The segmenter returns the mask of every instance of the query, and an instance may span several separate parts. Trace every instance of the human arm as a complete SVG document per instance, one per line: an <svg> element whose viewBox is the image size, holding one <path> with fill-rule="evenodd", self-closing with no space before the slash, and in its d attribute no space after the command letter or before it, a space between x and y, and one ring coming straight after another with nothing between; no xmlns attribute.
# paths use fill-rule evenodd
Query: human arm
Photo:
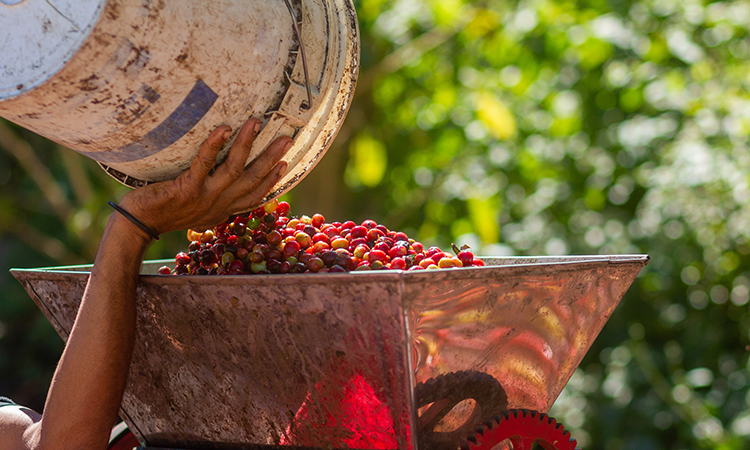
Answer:
<svg viewBox="0 0 750 450"><path fill-rule="evenodd" d="M55 449L71 448L104 449L121 401L133 347L135 322L135 291L142 258L151 240L149 235L118 213L113 213L109 218L81 304L64 352L54 376L42 416L19 416L18 411L0 412L0 450ZM152 184L128 193L119 204L157 234L187 228L207 228L225 219L232 213L248 209L259 202L283 174L287 164L279 160L291 143L290 138L279 138L246 170L244 166L260 122L254 119L247 122L243 127L225 162L211 175L216 156L230 134L228 127L219 127L203 144L189 171L172 181Z"/></svg>

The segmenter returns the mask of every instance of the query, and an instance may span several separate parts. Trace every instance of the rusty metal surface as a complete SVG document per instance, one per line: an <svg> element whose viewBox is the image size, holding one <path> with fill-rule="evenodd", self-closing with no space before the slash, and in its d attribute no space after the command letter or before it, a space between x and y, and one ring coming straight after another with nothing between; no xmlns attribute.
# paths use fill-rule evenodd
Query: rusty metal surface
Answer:
<svg viewBox="0 0 750 450"><path fill-rule="evenodd" d="M366 383L389 416L389 428L399 449L416 448L411 431L417 422L412 387L420 380L456 370L480 370L495 376L507 391L510 407L547 411L647 259L646 255L486 259L494 266L426 272L389 271L365 273L206 277L142 276L138 288L137 340L121 413L141 441L150 446L199 448L213 442L260 444L289 444L320 447L341 446L347 430L308 425L322 419L352 414L341 405L341 392L356 379ZM70 331L88 275L86 267L12 271L63 338ZM145 263L143 273L153 273L161 263Z"/></svg>

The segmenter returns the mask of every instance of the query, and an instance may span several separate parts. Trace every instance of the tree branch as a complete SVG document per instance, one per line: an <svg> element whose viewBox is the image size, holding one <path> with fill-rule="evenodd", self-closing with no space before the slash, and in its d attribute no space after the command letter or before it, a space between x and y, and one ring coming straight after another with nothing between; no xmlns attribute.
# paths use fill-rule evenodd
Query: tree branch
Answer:
<svg viewBox="0 0 750 450"><path fill-rule="evenodd" d="M67 221L71 208L62 188L28 143L24 140L18 137L4 122L0 121L0 145L11 155L15 158L37 185L54 211L63 222Z"/></svg>

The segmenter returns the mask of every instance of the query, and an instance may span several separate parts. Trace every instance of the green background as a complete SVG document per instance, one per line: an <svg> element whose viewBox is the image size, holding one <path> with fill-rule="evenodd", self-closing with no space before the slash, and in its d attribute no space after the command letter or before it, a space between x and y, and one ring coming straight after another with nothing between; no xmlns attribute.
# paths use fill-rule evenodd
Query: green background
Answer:
<svg viewBox="0 0 750 450"><path fill-rule="evenodd" d="M750 449L749 335L750 263L750 94L750 3L677 0L629 1L565 1L357 0L362 41L361 70L355 99L341 132L323 160L288 197L294 214L323 213L329 221L373 219L434 245L467 244L484 255L538 255L648 253L652 257L550 412L570 430L583 448L622 449ZM126 192L89 160L0 120L0 393L40 410L54 366L63 348L60 340L7 269L92 262L109 208L105 204ZM188 245L183 232L166 236L149 250L148 259L170 257Z"/></svg>

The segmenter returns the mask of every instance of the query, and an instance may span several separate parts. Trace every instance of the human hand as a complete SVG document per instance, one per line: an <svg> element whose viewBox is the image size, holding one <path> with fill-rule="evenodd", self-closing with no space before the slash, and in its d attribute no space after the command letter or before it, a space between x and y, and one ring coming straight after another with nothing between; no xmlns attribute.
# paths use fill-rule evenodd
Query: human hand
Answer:
<svg viewBox="0 0 750 450"><path fill-rule="evenodd" d="M228 125L217 128L202 145L189 170L174 180L150 184L130 192L123 197L119 205L157 234L190 228L199 230L208 229L235 213L247 210L260 203L273 186L280 180L287 168L287 162L279 161L292 144L292 139L288 137L277 138L245 169L245 164L256 136L260 129L260 120L251 118L244 124L225 161L211 174L217 155L231 134L231 129Z"/></svg>

